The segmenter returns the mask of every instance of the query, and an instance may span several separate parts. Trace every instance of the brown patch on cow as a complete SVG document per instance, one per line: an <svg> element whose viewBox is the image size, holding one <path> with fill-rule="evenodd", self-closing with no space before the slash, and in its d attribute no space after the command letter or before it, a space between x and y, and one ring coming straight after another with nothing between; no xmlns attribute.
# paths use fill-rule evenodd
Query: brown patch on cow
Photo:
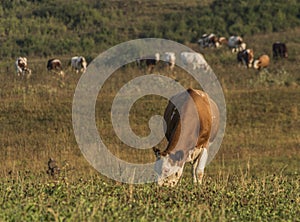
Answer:
<svg viewBox="0 0 300 222"><path fill-rule="evenodd" d="M212 126L212 117L209 99L208 95L202 91L191 89L186 90L190 96L189 98L186 93L182 93L174 96L173 99L179 101L180 107L178 107L180 110L181 116L180 118L179 113L174 104L170 101L165 111L164 118L166 122L167 126L165 135L169 143L165 151L162 152L163 157L168 154L174 150L177 145L179 145L181 149L184 149L184 152L194 148L195 147L207 147L209 140L211 132ZM198 118L199 122L195 121L196 117L192 116L193 108L193 104L195 104L198 114ZM181 129L185 129L186 132L181 132Z"/></svg>
<svg viewBox="0 0 300 222"><path fill-rule="evenodd" d="M23 71L26 67L26 63L24 63L24 61L20 59L18 59L18 65Z"/></svg>
<svg viewBox="0 0 300 222"><path fill-rule="evenodd" d="M268 55L261 55L258 59L254 61L253 66L255 69L260 70L260 69L268 67L270 63L270 59Z"/></svg>
<svg viewBox="0 0 300 222"><path fill-rule="evenodd" d="M63 69L62 66L62 64L60 60L58 59L52 59L48 60L47 64L47 68L49 71L53 70L60 71Z"/></svg>

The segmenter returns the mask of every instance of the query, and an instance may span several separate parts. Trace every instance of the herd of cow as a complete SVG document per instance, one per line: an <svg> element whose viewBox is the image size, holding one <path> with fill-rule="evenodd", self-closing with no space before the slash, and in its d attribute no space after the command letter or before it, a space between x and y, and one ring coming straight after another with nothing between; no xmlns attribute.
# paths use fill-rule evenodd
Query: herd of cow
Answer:
<svg viewBox="0 0 300 222"><path fill-rule="evenodd" d="M232 36L228 38L228 40L224 37L218 37L212 33L210 34L205 34L199 39L198 44L203 48L209 47L213 47L217 48L223 45L227 45L233 52L237 52L237 59L238 63L243 65L248 68L252 67L258 70L268 67L270 63L270 57L265 54L261 55L256 59L254 59L254 54L253 49L247 47L246 43L243 41L242 37L238 36ZM272 44L273 59L282 58L287 58L288 56L286 44L281 42L276 42Z"/></svg>
<svg viewBox="0 0 300 222"><path fill-rule="evenodd" d="M214 33L202 35L198 42L199 46L202 48L213 47L218 48L224 45L227 45L231 51L237 53L237 62L248 68L252 67L258 70L268 67L270 63L270 58L268 55L264 54L255 59L253 49L247 47L241 36L230 36L228 39L224 37L217 37ZM155 55L151 55L144 58L140 58L136 59L136 64L140 67L146 65L148 72L151 72L161 59L166 63L171 71L174 69L176 62L176 56L174 52L166 52L162 55L156 53ZM195 52L181 52L180 57L181 61L184 65L189 66L193 69L202 68L207 69L208 65L202 54ZM19 76L31 76L31 69L27 65L27 58L23 57L18 57L15 64L18 77ZM273 59L282 58L287 58L288 56L286 44L281 42L276 42L272 44ZM72 68L76 73L85 71L87 67L87 62L83 56L76 56L71 58L70 64ZM57 72L61 75L64 75L62 64L60 60L56 58L54 58L47 61L47 70Z"/></svg>
<svg viewBox="0 0 300 222"><path fill-rule="evenodd" d="M205 92L194 89L188 89L186 91L173 96L170 101L164 112L165 126L165 135L168 141L168 145L164 151L152 148L157 158L156 170L158 177L158 185L175 187L181 177L186 162L192 162L192 166L193 182L201 184L206 164L211 143L213 143L218 131L220 122L220 115L218 107L214 101ZM233 51L237 53L237 61L248 68L252 67L259 70L268 66L270 62L269 55L261 55L255 60L253 50L246 47L246 44L240 36L232 36L227 39L223 37L218 38L215 34L204 34L198 41L201 48L212 47L219 47L225 44ZM208 65L202 54L195 52L181 52L179 56L182 63L192 69L207 69ZM154 55L136 59L136 64L140 67L146 67L151 72L161 59L161 54L157 53ZM78 72L85 72L87 65L86 60L81 56L76 56L71 58L70 62L72 69ZM288 57L287 48L284 43L277 42L272 45L273 58L284 58ZM23 57L19 57L16 62L17 75L31 75L31 71L27 66L27 59ZM162 59L172 71L175 68L176 54L173 52L165 52ZM58 59L50 59L47 64L47 69L57 71L63 75L62 62Z"/></svg>
<svg viewBox="0 0 300 222"><path fill-rule="evenodd" d="M30 68L28 68L27 62L27 58L25 57L18 57L15 63L17 75L22 77L26 76L27 78L31 75L31 71L32 72ZM70 63L72 70L76 70L76 73L81 72L85 72L87 65L86 59L82 56L75 56L71 58ZM47 70L50 71L54 71L63 76L64 75L62 63L59 59L55 58L48 60L47 65Z"/></svg>

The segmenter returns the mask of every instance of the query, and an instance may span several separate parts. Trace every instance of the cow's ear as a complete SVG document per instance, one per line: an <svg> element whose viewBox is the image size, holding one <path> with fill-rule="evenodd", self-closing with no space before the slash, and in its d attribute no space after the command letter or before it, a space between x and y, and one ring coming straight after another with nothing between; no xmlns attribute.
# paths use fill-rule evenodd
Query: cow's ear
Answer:
<svg viewBox="0 0 300 222"><path fill-rule="evenodd" d="M160 158L161 154L160 150L156 147L151 148L153 149L153 153L154 152L156 157L159 158Z"/></svg>

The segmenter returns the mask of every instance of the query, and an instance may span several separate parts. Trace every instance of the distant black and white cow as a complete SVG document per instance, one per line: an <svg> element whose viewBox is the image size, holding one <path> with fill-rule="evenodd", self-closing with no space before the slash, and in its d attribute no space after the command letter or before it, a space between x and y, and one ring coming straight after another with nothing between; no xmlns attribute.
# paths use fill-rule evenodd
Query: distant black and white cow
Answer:
<svg viewBox="0 0 300 222"><path fill-rule="evenodd" d="M47 66L48 71L51 71L58 72L59 75L64 76L64 74L61 61L58 59L54 58L49 60L48 59Z"/></svg>
<svg viewBox="0 0 300 222"><path fill-rule="evenodd" d="M24 77L26 75L27 78L30 77L31 73L31 68L30 70L27 66L27 58L25 57L18 57L15 63L17 75L20 76Z"/></svg>
<svg viewBox="0 0 300 222"><path fill-rule="evenodd" d="M165 135L168 141L166 149L162 152L156 148L152 148L157 158L156 166L155 167L158 174L158 185L175 187L181 177L186 162L191 162L193 166L193 182L201 184L204 173L204 169L208 158L208 151L211 144L216 137L219 127L219 110L216 104L207 94L202 91L194 89L189 89L186 91L178 94L172 97L164 112L165 128Z"/></svg>
<svg viewBox="0 0 300 222"><path fill-rule="evenodd" d="M137 65L141 68L145 66L146 66L148 72L152 72L153 71L155 66L159 63L160 58L160 54L159 53L155 53L154 55L147 56L140 58L136 59L136 61Z"/></svg>
<svg viewBox="0 0 300 222"><path fill-rule="evenodd" d="M200 47L204 48L209 47L213 47L218 48L220 45L218 38L214 33L210 33L212 34L203 34L199 40L198 41L198 45L199 43Z"/></svg>
<svg viewBox="0 0 300 222"><path fill-rule="evenodd" d="M205 71L208 67L208 65L202 54L195 52L182 52L180 55L181 60L184 65L192 67L193 70L201 68L203 68Z"/></svg>
<svg viewBox="0 0 300 222"><path fill-rule="evenodd" d="M286 58L288 57L288 53L287 48L285 43L280 42L276 42L272 45L273 57L275 59L279 58L278 57L282 58Z"/></svg>
<svg viewBox="0 0 300 222"><path fill-rule="evenodd" d="M173 71L173 70L175 66L176 60L176 56L174 52L165 52L164 55L164 60L168 65L171 71Z"/></svg>
<svg viewBox="0 0 300 222"><path fill-rule="evenodd" d="M242 51L246 49L246 44L243 40L242 37L238 36L230 36L228 39L228 40L224 37L220 38L219 41L223 44L227 44L228 46L232 51L233 52L237 52Z"/></svg>
<svg viewBox="0 0 300 222"><path fill-rule="evenodd" d="M87 63L84 57L82 56L75 56L71 58L71 64L72 70L74 70L77 72L75 73L81 72L85 72L87 67Z"/></svg>
<svg viewBox="0 0 300 222"><path fill-rule="evenodd" d="M238 52L237 57L237 59L238 63L243 65L247 67L248 68L250 68L252 65L254 58L254 54L252 49L245 49L245 50Z"/></svg>

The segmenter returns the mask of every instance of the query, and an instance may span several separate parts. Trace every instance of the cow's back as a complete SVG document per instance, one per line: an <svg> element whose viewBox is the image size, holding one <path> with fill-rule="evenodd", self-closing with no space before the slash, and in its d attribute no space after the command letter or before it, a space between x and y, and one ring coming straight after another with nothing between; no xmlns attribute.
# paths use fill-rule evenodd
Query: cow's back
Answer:
<svg viewBox="0 0 300 222"><path fill-rule="evenodd" d="M181 128L186 129L196 135L197 138L191 137L185 139L195 140L194 143L196 147L207 146L211 136L211 132L216 133L218 125L212 126L214 120L212 117L212 113L216 116L215 121L219 118L217 106L214 102L210 100L207 94L200 90L188 89L188 94L185 92L178 94L172 97L166 109L164 114L164 118L166 122L165 129L165 134L169 144L165 153L169 152L175 147L178 140L179 140ZM198 117L193 116L194 103L197 110ZM175 102L180 110L181 115L180 117L179 112L175 106L171 101L175 101ZM193 98L193 101L189 100ZM197 117L199 121L197 123ZM195 134L197 131L198 135Z"/></svg>
<svg viewBox="0 0 300 222"><path fill-rule="evenodd" d="M200 123L200 128L199 132L198 141L196 145L197 147L202 146L208 147L207 146L210 137L212 126L212 113L210 105L210 100L211 100L206 93L200 90L196 90L190 89L188 91L195 103L197 108L199 121Z"/></svg>
<svg viewBox="0 0 300 222"><path fill-rule="evenodd" d="M75 68L77 65L79 57L77 56L75 56L71 58L71 66Z"/></svg>
<svg viewBox="0 0 300 222"><path fill-rule="evenodd" d="M273 57L275 58L279 57L286 58L288 57L288 54L286 44L281 42L276 42L272 44Z"/></svg>
<svg viewBox="0 0 300 222"><path fill-rule="evenodd" d="M217 105L213 100L209 98L209 100L211 112L212 123L210 137L209 141L212 142L215 138L219 129L220 117L220 115L219 110Z"/></svg>

